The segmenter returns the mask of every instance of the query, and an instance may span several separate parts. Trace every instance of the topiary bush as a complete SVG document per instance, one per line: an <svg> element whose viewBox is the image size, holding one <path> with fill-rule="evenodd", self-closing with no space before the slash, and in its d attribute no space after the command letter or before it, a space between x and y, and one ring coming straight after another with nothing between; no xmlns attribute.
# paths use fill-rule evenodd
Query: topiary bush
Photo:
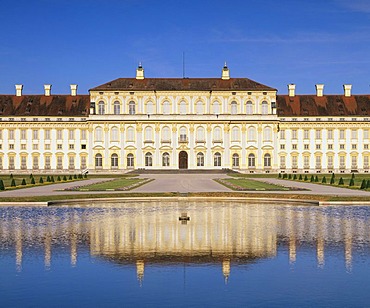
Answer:
<svg viewBox="0 0 370 308"><path fill-rule="evenodd" d="M44 183L43 179L44 178L40 177L39 182L40 184Z"/></svg>
<svg viewBox="0 0 370 308"><path fill-rule="evenodd" d="M12 178L11 185L11 187L16 187L16 183L14 178Z"/></svg>
<svg viewBox="0 0 370 308"><path fill-rule="evenodd" d="M0 189L1 191L5 190L5 186L4 185L3 180L0 179Z"/></svg>
<svg viewBox="0 0 370 308"><path fill-rule="evenodd" d="M73 180L72 175L70 175L69 178L69 180Z"/></svg>
<svg viewBox="0 0 370 308"><path fill-rule="evenodd" d="M35 184L35 180L33 176L31 179L31 184Z"/></svg>
<svg viewBox="0 0 370 308"><path fill-rule="evenodd" d="M77 175L75 173L73 177L75 179L77 179Z"/></svg>
<svg viewBox="0 0 370 308"><path fill-rule="evenodd" d="M50 176L48 174L46 181L49 182L51 181Z"/></svg>
<svg viewBox="0 0 370 308"><path fill-rule="evenodd" d="M295 174L294 173L293 180L297 180L297 175Z"/></svg>
<svg viewBox="0 0 370 308"><path fill-rule="evenodd" d="M314 182L315 180L315 179L313 175L311 175L310 182Z"/></svg>
<svg viewBox="0 0 370 308"><path fill-rule="evenodd" d="M58 174L57 181L61 181L61 179L59 175Z"/></svg>
<svg viewBox="0 0 370 308"><path fill-rule="evenodd" d="M367 180L366 187L366 189L369 189L370 187L370 180Z"/></svg>
<svg viewBox="0 0 370 308"><path fill-rule="evenodd" d="M289 174L288 177L289 180L293 179L292 178L291 174Z"/></svg>
<svg viewBox="0 0 370 308"><path fill-rule="evenodd" d="M363 179L361 185L360 189L362 189L360 190L366 189L366 181L367 180Z"/></svg>
<svg viewBox="0 0 370 308"><path fill-rule="evenodd" d="M327 183L326 178L327 177L323 176L322 181L322 183L326 184Z"/></svg>
<svg viewBox="0 0 370 308"><path fill-rule="evenodd" d="M338 184L339 185L344 185L344 181L342 177L340 177Z"/></svg>
<svg viewBox="0 0 370 308"><path fill-rule="evenodd" d="M304 180L304 181L308 181L308 179L307 175L305 175Z"/></svg>
<svg viewBox="0 0 370 308"><path fill-rule="evenodd" d="M87 173L85 173L84 176L85 180L87 177Z"/></svg>
<svg viewBox="0 0 370 308"><path fill-rule="evenodd" d="M353 172L352 175L351 179L355 180L353 179L355 179L355 174Z"/></svg>
<svg viewBox="0 0 370 308"><path fill-rule="evenodd" d="M55 182L53 175L52 177L51 175L50 180L51 182Z"/></svg>
<svg viewBox="0 0 370 308"><path fill-rule="evenodd" d="M278 175L278 178L281 178L282 176L280 172Z"/></svg>
<svg viewBox="0 0 370 308"><path fill-rule="evenodd" d="M318 176L316 174L315 178L315 182L319 182Z"/></svg>
<svg viewBox="0 0 370 308"><path fill-rule="evenodd" d="M10 179L13 179L13 174L10 174Z"/></svg>
<svg viewBox="0 0 370 308"><path fill-rule="evenodd" d="M65 175L63 177L63 181L67 181L67 179Z"/></svg>
<svg viewBox="0 0 370 308"><path fill-rule="evenodd" d="M21 185L27 185L26 181L23 177L22 183L21 181Z"/></svg>
<svg viewBox="0 0 370 308"><path fill-rule="evenodd" d="M349 186L354 186L354 178L351 178L349 182Z"/></svg>
<svg viewBox="0 0 370 308"><path fill-rule="evenodd" d="M83 177L82 174L79 174L78 177L80 179L84 178Z"/></svg>
<svg viewBox="0 0 370 308"><path fill-rule="evenodd" d="M299 175L299 180L302 181L303 179L302 174Z"/></svg>
<svg viewBox="0 0 370 308"><path fill-rule="evenodd" d="M31 173L29 177L31 178L29 179L33 178L33 174Z"/></svg>

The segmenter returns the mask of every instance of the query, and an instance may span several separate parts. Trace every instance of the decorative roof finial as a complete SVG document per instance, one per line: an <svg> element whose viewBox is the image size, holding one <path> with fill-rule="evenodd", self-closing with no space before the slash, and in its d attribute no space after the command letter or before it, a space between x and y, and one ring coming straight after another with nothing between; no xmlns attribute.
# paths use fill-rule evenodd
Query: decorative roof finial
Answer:
<svg viewBox="0 0 370 308"><path fill-rule="evenodd" d="M225 68L227 68L227 62L225 60L224 67Z"/></svg>
<svg viewBox="0 0 370 308"><path fill-rule="evenodd" d="M142 62L140 61L138 65L139 68L142 68Z"/></svg>

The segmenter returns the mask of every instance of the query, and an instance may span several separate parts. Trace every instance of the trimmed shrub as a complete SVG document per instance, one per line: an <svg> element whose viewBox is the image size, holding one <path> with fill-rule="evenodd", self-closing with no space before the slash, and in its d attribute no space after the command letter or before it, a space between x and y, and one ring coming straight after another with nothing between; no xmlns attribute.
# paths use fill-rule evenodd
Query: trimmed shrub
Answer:
<svg viewBox="0 0 370 308"><path fill-rule="evenodd" d="M315 182L319 182L318 176L316 174L315 178Z"/></svg>
<svg viewBox="0 0 370 308"><path fill-rule="evenodd" d="M353 172L352 175L351 179L355 180L353 179L355 179L355 174Z"/></svg>
<svg viewBox="0 0 370 308"><path fill-rule="evenodd" d="M10 174L10 179L13 179L13 174Z"/></svg>
<svg viewBox="0 0 370 308"><path fill-rule="evenodd" d="M63 181L67 181L67 179L65 175L63 177Z"/></svg>
<svg viewBox="0 0 370 308"><path fill-rule="evenodd" d="M11 187L16 187L16 183L14 178L12 178L11 185Z"/></svg>
<svg viewBox="0 0 370 308"><path fill-rule="evenodd" d="M80 179L84 178L83 177L82 174L79 174L78 177Z"/></svg>
<svg viewBox="0 0 370 308"><path fill-rule="evenodd" d="M29 179L33 178L33 174L31 173L29 177L31 178Z"/></svg>
<svg viewBox="0 0 370 308"><path fill-rule="evenodd" d="M304 181L308 181L308 179L307 175L305 175L304 180Z"/></svg>
<svg viewBox="0 0 370 308"><path fill-rule="evenodd" d="M302 174L299 175L299 180L302 181L303 179Z"/></svg>
<svg viewBox="0 0 370 308"><path fill-rule="evenodd" d="M50 176L48 174L46 181L49 182L51 181Z"/></svg>
<svg viewBox="0 0 370 308"><path fill-rule="evenodd" d="M289 178L291 181L292 177L290 173L288 176L288 180Z"/></svg>
<svg viewBox="0 0 370 308"><path fill-rule="evenodd" d="M85 173L84 176L85 180L87 177L87 173Z"/></svg>
<svg viewBox="0 0 370 308"><path fill-rule="evenodd" d="M349 186L354 186L354 180L352 177L349 182Z"/></svg>
<svg viewBox="0 0 370 308"><path fill-rule="evenodd" d="M77 179L77 175L75 173L73 177L75 179Z"/></svg>
<svg viewBox="0 0 370 308"><path fill-rule="evenodd" d="M338 184L339 185L344 185L344 181L342 177L340 177Z"/></svg>
<svg viewBox="0 0 370 308"><path fill-rule="evenodd" d="M27 185L26 180L23 178L21 185Z"/></svg>
<svg viewBox="0 0 370 308"><path fill-rule="evenodd" d="M322 183L326 184L327 183L326 178L327 177L323 176L322 181Z"/></svg>
<svg viewBox="0 0 370 308"><path fill-rule="evenodd" d="M294 173L293 180L297 180L297 175L295 174Z"/></svg>
<svg viewBox="0 0 370 308"><path fill-rule="evenodd" d="M33 176L31 179L31 184L35 184L35 180Z"/></svg>
<svg viewBox="0 0 370 308"><path fill-rule="evenodd" d="M362 189L360 190L366 189L366 181L367 180L363 179L361 185L360 189Z"/></svg>
<svg viewBox="0 0 370 308"><path fill-rule="evenodd" d="M51 176L50 180L51 182L55 182L55 181L53 176Z"/></svg>
<svg viewBox="0 0 370 308"><path fill-rule="evenodd" d="M312 175L310 179L310 182L314 182L315 180L314 176Z"/></svg>
<svg viewBox="0 0 370 308"><path fill-rule="evenodd" d="M73 180L72 175L70 175L68 179L71 180Z"/></svg>
<svg viewBox="0 0 370 308"><path fill-rule="evenodd" d="M367 180L366 187L367 189L370 188L370 180Z"/></svg>
<svg viewBox="0 0 370 308"><path fill-rule="evenodd" d="M57 181L61 181L61 179L59 175L58 174Z"/></svg>
<svg viewBox="0 0 370 308"><path fill-rule="evenodd" d="M278 175L278 178L281 178L282 176L280 172Z"/></svg>
<svg viewBox="0 0 370 308"><path fill-rule="evenodd" d="M43 184L41 183L44 183L42 176L41 178L40 176L39 183Z"/></svg>
<svg viewBox="0 0 370 308"><path fill-rule="evenodd" d="M3 180L0 179L0 190L5 190L5 186L4 185Z"/></svg>

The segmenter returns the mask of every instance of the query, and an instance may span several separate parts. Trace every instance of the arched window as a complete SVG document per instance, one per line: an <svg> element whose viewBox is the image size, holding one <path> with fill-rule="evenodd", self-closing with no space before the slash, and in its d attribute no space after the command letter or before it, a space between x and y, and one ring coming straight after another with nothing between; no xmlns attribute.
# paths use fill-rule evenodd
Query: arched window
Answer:
<svg viewBox="0 0 370 308"><path fill-rule="evenodd" d="M264 167L271 167L271 155L269 154L265 154L264 157Z"/></svg>
<svg viewBox="0 0 370 308"><path fill-rule="evenodd" d="M129 104L129 114L131 115L135 115L136 112L135 107L135 103L134 101L130 101Z"/></svg>
<svg viewBox="0 0 370 308"><path fill-rule="evenodd" d="M253 114L253 103L251 101L247 101L246 106L246 114Z"/></svg>
<svg viewBox="0 0 370 308"><path fill-rule="evenodd" d="M264 130L264 140L267 141L271 141L272 139L272 129L269 127L265 127Z"/></svg>
<svg viewBox="0 0 370 308"><path fill-rule="evenodd" d="M179 131L180 133L180 137L179 141L182 142L186 142L187 140L187 131L186 127L181 127Z"/></svg>
<svg viewBox="0 0 370 308"><path fill-rule="evenodd" d="M203 102L202 101L198 101L196 104L196 114L198 115L202 115L204 111L203 104Z"/></svg>
<svg viewBox="0 0 370 308"><path fill-rule="evenodd" d="M101 168L102 166L102 155L100 154L96 154L95 159L95 167Z"/></svg>
<svg viewBox="0 0 370 308"><path fill-rule="evenodd" d="M103 115L105 114L105 105L103 101L100 101L98 104L98 114Z"/></svg>
<svg viewBox="0 0 370 308"><path fill-rule="evenodd" d="M169 153L165 152L164 154L163 152L162 159L162 166L170 166L170 157Z"/></svg>
<svg viewBox="0 0 370 308"><path fill-rule="evenodd" d="M214 166L221 166L221 154L218 152L217 151L214 155Z"/></svg>
<svg viewBox="0 0 370 308"><path fill-rule="evenodd" d="M130 154L127 155L127 168L134 168L134 155L130 153Z"/></svg>
<svg viewBox="0 0 370 308"><path fill-rule="evenodd" d="M146 105L146 113L149 115L154 113L154 107L153 102L149 101Z"/></svg>
<svg viewBox="0 0 370 308"><path fill-rule="evenodd" d="M171 140L170 129L170 128L166 126L162 128L162 142L165 141L169 141Z"/></svg>
<svg viewBox="0 0 370 308"><path fill-rule="evenodd" d="M127 141L134 141L135 137L135 129L132 127L128 127L127 132Z"/></svg>
<svg viewBox="0 0 370 308"><path fill-rule="evenodd" d="M111 167L113 168L117 168L118 166L118 155L116 154L112 154L111 157Z"/></svg>
<svg viewBox="0 0 370 308"><path fill-rule="evenodd" d="M114 113L115 115L119 115L120 113L120 103L119 101L115 101L113 106L114 108Z"/></svg>
<svg viewBox="0 0 370 308"><path fill-rule="evenodd" d="M103 129L101 127L97 127L95 130L95 141L99 141L99 142L103 140Z"/></svg>
<svg viewBox="0 0 370 308"><path fill-rule="evenodd" d="M221 142L222 140L221 132L221 128L220 127L216 127L215 126L214 130L213 134L214 132L213 141L216 142Z"/></svg>
<svg viewBox="0 0 370 308"><path fill-rule="evenodd" d="M235 101L231 102L231 114L237 114L237 103L238 102Z"/></svg>
<svg viewBox="0 0 370 308"><path fill-rule="evenodd" d="M267 101L263 101L262 104L262 114L264 115L268 114L268 103Z"/></svg>
<svg viewBox="0 0 370 308"><path fill-rule="evenodd" d="M255 127L249 127L248 130L248 141L255 141L256 139L256 131Z"/></svg>
<svg viewBox="0 0 370 308"><path fill-rule="evenodd" d="M152 154L149 152L145 154L145 166L152 166Z"/></svg>
<svg viewBox="0 0 370 308"><path fill-rule="evenodd" d="M145 128L145 141L152 141L153 139L152 140L153 136L153 131L152 127L149 126Z"/></svg>
<svg viewBox="0 0 370 308"><path fill-rule="evenodd" d="M240 139L240 131L239 127L236 126L232 128L232 141L239 141Z"/></svg>
<svg viewBox="0 0 370 308"><path fill-rule="evenodd" d="M181 101L179 107L179 114L184 115L187 113L186 103L185 101Z"/></svg>
<svg viewBox="0 0 370 308"><path fill-rule="evenodd" d="M196 133L196 141L200 142L204 142L205 140L205 132L204 128L200 126L200 127L197 128Z"/></svg>
<svg viewBox="0 0 370 308"><path fill-rule="evenodd" d="M204 154L200 152L198 153L197 154L197 166L204 166Z"/></svg>
<svg viewBox="0 0 370 308"><path fill-rule="evenodd" d="M213 114L218 115L220 114L220 103L217 101L216 100L213 104Z"/></svg>
<svg viewBox="0 0 370 308"><path fill-rule="evenodd" d="M248 159L248 167L255 167L255 155L253 154L249 154Z"/></svg>
<svg viewBox="0 0 370 308"><path fill-rule="evenodd" d="M167 101L166 100L163 104L163 114L168 115L166 114L170 114L170 103Z"/></svg>
<svg viewBox="0 0 370 308"><path fill-rule="evenodd" d="M111 141L117 141L119 140L119 136L118 129L117 127L112 127L111 132Z"/></svg>
<svg viewBox="0 0 370 308"><path fill-rule="evenodd" d="M239 155L235 153L234 155L233 153L232 160L232 164L233 168L238 167L239 167Z"/></svg>

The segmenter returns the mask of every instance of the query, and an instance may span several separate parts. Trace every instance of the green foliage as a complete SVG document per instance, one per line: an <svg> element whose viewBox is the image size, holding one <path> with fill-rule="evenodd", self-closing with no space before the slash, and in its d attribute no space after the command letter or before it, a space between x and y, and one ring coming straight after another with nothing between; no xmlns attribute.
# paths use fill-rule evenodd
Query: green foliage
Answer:
<svg viewBox="0 0 370 308"><path fill-rule="evenodd" d="M65 175L63 177L63 181L67 181L67 179Z"/></svg>
<svg viewBox="0 0 370 308"><path fill-rule="evenodd" d="M78 177L80 179L84 178L83 177L82 174L79 174Z"/></svg>
<svg viewBox="0 0 370 308"><path fill-rule="evenodd" d="M290 173L288 176L288 180L289 178L291 181L292 177Z"/></svg>
<svg viewBox="0 0 370 308"><path fill-rule="evenodd" d="M297 175L295 174L294 173L293 180L297 180Z"/></svg>
<svg viewBox="0 0 370 308"><path fill-rule="evenodd" d="M84 176L85 180L87 177L87 173L85 173Z"/></svg>
<svg viewBox="0 0 370 308"><path fill-rule="evenodd" d="M363 179L361 185L360 189L362 189L360 190L366 189L366 181L367 180Z"/></svg>
<svg viewBox="0 0 370 308"><path fill-rule="evenodd" d="M31 179L31 184L35 184L35 180L33 176Z"/></svg>
<svg viewBox="0 0 370 308"><path fill-rule="evenodd" d="M305 175L304 180L304 181L308 181L308 179L307 175Z"/></svg>
<svg viewBox="0 0 370 308"><path fill-rule="evenodd" d="M352 175L351 179L355 180L353 179L355 179L355 174L353 172Z"/></svg>
<svg viewBox="0 0 370 308"><path fill-rule="evenodd" d="M322 181L322 183L326 184L327 183L326 178L327 177L323 176Z"/></svg>
<svg viewBox="0 0 370 308"><path fill-rule="evenodd" d="M316 174L315 178L315 182L319 182L318 176Z"/></svg>
<svg viewBox="0 0 370 308"><path fill-rule="evenodd" d="M287 175L288 174L284 173L282 178L285 179L287 179Z"/></svg>
<svg viewBox="0 0 370 308"><path fill-rule="evenodd" d="M61 181L61 178L58 174L57 181Z"/></svg>
<svg viewBox="0 0 370 308"><path fill-rule="evenodd" d="M0 190L3 190L1 191L5 190L5 186L4 185L3 180L0 179Z"/></svg>
<svg viewBox="0 0 370 308"><path fill-rule="evenodd" d="M39 183L43 184L41 183L44 183L42 176L41 178L40 176Z"/></svg>
<svg viewBox="0 0 370 308"><path fill-rule="evenodd" d="M12 178L11 185L11 187L16 187L16 183L14 178Z"/></svg>
<svg viewBox="0 0 370 308"><path fill-rule="evenodd" d="M68 179L71 180L73 180L72 175L70 175Z"/></svg>
<svg viewBox="0 0 370 308"><path fill-rule="evenodd" d="M344 181L342 177L340 177L338 184L339 185L344 185Z"/></svg>
<svg viewBox="0 0 370 308"><path fill-rule="evenodd" d="M23 178L21 185L27 185L26 180Z"/></svg>
<svg viewBox="0 0 370 308"><path fill-rule="evenodd" d="M302 181L303 179L302 174L299 175L299 180Z"/></svg>
<svg viewBox="0 0 370 308"><path fill-rule="evenodd" d="M331 185L335 184L335 177L334 172L331 177L330 182Z"/></svg>
<svg viewBox="0 0 370 308"><path fill-rule="evenodd" d="M10 174L10 179L13 179L13 174Z"/></svg>
<svg viewBox="0 0 370 308"><path fill-rule="evenodd" d="M51 182L55 182L53 175L52 177L51 175L50 180Z"/></svg>
<svg viewBox="0 0 370 308"><path fill-rule="evenodd" d="M282 176L280 172L278 175L278 178L281 178Z"/></svg>
<svg viewBox="0 0 370 308"><path fill-rule="evenodd" d="M314 182L315 180L315 179L313 175L311 175L310 182Z"/></svg>
<svg viewBox="0 0 370 308"><path fill-rule="evenodd" d="M332 179L335 181L335 174L333 172L331 178Z"/></svg>
<svg viewBox="0 0 370 308"><path fill-rule="evenodd" d="M31 180L33 178L33 174L31 173L29 177L30 177Z"/></svg>
<svg viewBox="0 0 370 308"><path fill-rule="evenodd" d="M75 173L73 177L75 179L77 179L77 175Z"/></svg>
<svg viewBox="0 0 370 308"><path fill-rule="evenodd" d="M46 181L49 182L51 181L50 176L48 174Z"/></svg>
<svg viewBox="0 0 370 308"><path fill-rule="evenodd" d="M354 178L351 178L349 184L349 186L354 186Z"/></svg>
<svg viewBox="0 0 370 308"><path fill-rule="evenodd" d="M369 189L370 187L370 180L367 180L366 187L366 189Z"/></svg>

